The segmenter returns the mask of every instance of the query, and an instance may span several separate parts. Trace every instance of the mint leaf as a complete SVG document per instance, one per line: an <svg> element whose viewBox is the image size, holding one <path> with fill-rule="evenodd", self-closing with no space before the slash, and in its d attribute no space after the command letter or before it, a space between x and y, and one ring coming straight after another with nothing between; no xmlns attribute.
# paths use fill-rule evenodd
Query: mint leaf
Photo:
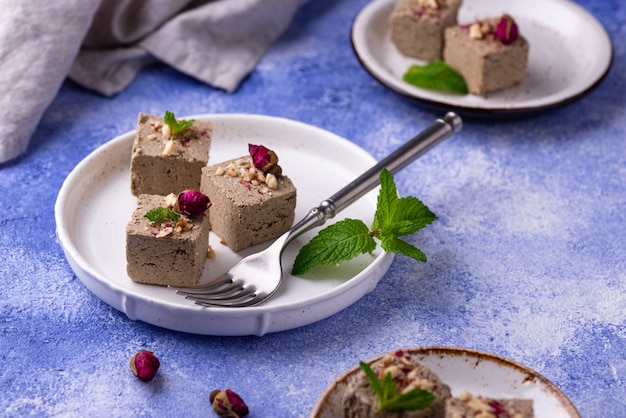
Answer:
<svg viewBox="0 0 626 418"><path fill-rule="evenodd" d="M377 398L379 409L384 409L389 411L420 410L429 407L435 398L434 394L428 391L419 389L414 389L408 392L402 394L398 394L397 384L392 378L390 373L386 373L381 382L369 365L361 361L359 365L362 370L366 375Z"/></svg>
<svg viewBox="0 0 626 418"><path fill-rule="evenodd" d="M319 265L332 265L355 257L360 254L373 251L376 246L375 238L380 240L382 248L386 251L401 254L425 262L427 257L421 250L404 241L400 240L399 237L412 234L433 222L437 217L418 199L411 196L400 198L392 174L387 169L383 169L379 176L380 189L378 197L376 210L370 231L361 220L346 219L324 229L308 243L300 249L293 266L292 275L302 274Z"/></svg>
<svg viewBox="0 0 626 418"><path fill-rule="evenodd" d="M372 226L372 230L379 231L389 224L393 221L396 204L399 198L396 186L391 172L384 168L379 175L379 182L381 186L378 197L376 210L374 220Z"/></svg>
<svg viewBox="0 0 626 418"><path fill-rule="evenodd" d="M467 86L463 76L447 64L439 59L423 66L412 65L404 75L403 80L408 83L421 88L448 93L463 95L468 94Z"/></svg>
<svg viewBox="0 0 626 418"><path fill-rule="evenodd" d="M396 397L385 402L383 409L391 411L416 410L420 410L428 408L431 405L435 398L434 394L428 391L420 389L415 389L397 396Z"/></svg>
<svg viewBox="0 0 626 418"><path fill-rule="evenodd" d="M180 217L180 215L172 210L161 206L147 212L144 216L153 223L159 223L163 221L163 220L167 218L174 221L178 220Z"/></svg>
<svg viewBox="0 0 626 418"><path fill-rule="evenodd" d="M386 251L404 255L413 258L418 261L425 262L427 261L426 255L419 249L393 235L382 234L381 239L381 244L382 248Z"/></svg>
<svg viewBox="0 0 626 418"><path fill-rule="evenodd" d="M367 225L362 221L347 218L325 228L302 248L296 258L292 270L292 274L296 275L304 273L319 265L333 265L353 258L361 254L368 252L372 252L376 247L376 243L369 233Z"/></svg>
<svg viewBox="0 0 626 418"><path fill-rule="evenodd" d="M367 376L371 386L375 393L377 397L379 404L384 398L383 390L381 384L381 383L375 373L368 364L361 361L359 365L362 370Z"/></svg>
<svg viewBox="0 0 626 418"><path fill-rule="evenodd" d="M171 111L166 111L164 117L164 121L169 127L173 136L176 136L183 132L192 126L195 120L194 119L188 120L182 120L178 121L175 117L174 113L170 112Z"/></svg>
<svg viewBox="0 0 626 418"><path fill-rule="evenodd" d="M383 227L388 231L393 231L395 235L400 236L410 235L430 224L438 217L433 213L418 199L412 196L408 196L397 200L393 209L393 215L389 223Z"/></svg>
<svg viewBox="0 0 626 418"><path fill-rule="evenodd" d="M381 187L378 197L377 208L373 223L371 227L372 231L383 231L398 236L410 235L423 228L437 219L436 215L429 210L420 200L414 197L410 196L399 198L396 186L392 174L384 168L379 175L379 180Z"/></svg>

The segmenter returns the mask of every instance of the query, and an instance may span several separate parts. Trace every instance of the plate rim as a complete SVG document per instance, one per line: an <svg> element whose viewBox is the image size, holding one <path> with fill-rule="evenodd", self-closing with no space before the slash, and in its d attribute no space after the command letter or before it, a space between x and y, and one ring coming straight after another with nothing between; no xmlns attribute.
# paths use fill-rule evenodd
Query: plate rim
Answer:
<svg viewBox="0 0 626 418"><path fill-rule="evenodd" d="M374 289L378 282L385 274L394 258L393 253L387 252L380 248L380 254L356 276L321 294L317 294L304 301L286 301L278 305L261 305L236 309L223 307L202 307L194 304L176 303L163 299L157 300L148 294L130 291L114 281L108 279L81 254L70 231L64 212L72 197L71 185L78 181L77 176L89 167L92 160L115 147L124 147L128 141L132 144L134 129L118 135L98 146L86 155L68 174L60 187L54 207L55 219L55 233L58 241L73 272L86 287L97 297L134 320L138 320L167 329L201 335L230 336L262 335L297 328L325 319L346 308ZM259 323L254 332L238 333L226 333L200 332L181 327L164 326L156 321L149 321L136 315L137 303L143 304L142 308L158 305L169 314L189 314L193 312L208 312L207 316L214 315L227 315L233 318L249 316ZM329 292L334 296L341 297L372 275L376 276L373 284L366 287L364 292L349 303L332 312L321 312L315 319L296 326L279 327L274 329L267 324L275 320L274 314L284 312L299 312L309 309L309 305L328 301ZM227 121L243 118L253 123L287 124L302 129L306 129L325 135L334 141L340 141L341 145L357 152L371 160L372 165L376 163L375 158L368 152L354 143L330 131L299 121L282 117L258 114L232 113L211 113L185 116L180 116L185 118L208 119L212 118ZM96 287L109 289L105 298ZM361 280L352 280L358 276L362 276Z"/></svg>
<svg viewBox="0 0 626 418"><path fill-rule="evenodd" d="M399 348L393 351L401 350L416 355L463 356L476 361L491 361L510 368L527 375L532 379L541 383L543 388L550 392L558 401L571 418L580 418L580 414L575 406L568 396L552 382L544 376L529 367L522 364L516 361L497 354L471 348L459 347L440 345ZM358 364L346 370L333 380L324 390L317 400L310 415L310 418L320 418L326 398L334 392L336 385L360 369ZM364 361L368 365L380 359L391 351L376 355Z"/></svg>
<svg viewBox="0 0 626 418"><path fill-rule="evenodd" d="M579 100L593 91L602 83L607 76L612 66L614 59L614 48L611 36L601 22L588 11L576 3L566 0L546 0L574 10L587 17L596 24L606 38L609 54L604 69L596 75L595 80L584 88L569 95L563 99L537 106L515 107L496 107L490 108L476 107L447 103L423 97L404 91L389 83L376 73L361 54L359 48L359 43L355 41L355 33L366 13L373 13L388 4L397 0L372 0L358 12L352 22L350 34L350 41L353 52L360 64L370 76L382 85L404 98L427 106L434 109L454 111L464 116L493 118L498 117L504 118L529 116L546 111L562 107Z"/></svg>

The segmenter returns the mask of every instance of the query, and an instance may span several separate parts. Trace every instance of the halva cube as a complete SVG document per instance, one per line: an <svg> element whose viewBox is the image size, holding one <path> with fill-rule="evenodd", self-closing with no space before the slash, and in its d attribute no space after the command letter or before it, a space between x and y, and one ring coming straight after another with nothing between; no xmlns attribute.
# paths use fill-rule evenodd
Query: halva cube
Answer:
<svg viewBox="0 0 626 418"><path fill-rule="evenodd" d="M534 413L533 400L529 399L497 399L480 396L475 396L466 391L462 391L459 396L447 399L445 407L445 418L467 418L481 416L492 417L534 418Z"/></svg>
<svg viewBox="0 0 626 418"><path fill-rule="evenodd" d="M432 403L425 409L409 411L395 411L381 410L377 397L366 374L361 371L351 375L347 378L341 402L343 410L343 417L350 418L378 417L385 418L443 418L445 402L451 395L451 388L442 381L436 373L420 362L418 357L403 350L398 350L386 354L369 365L372 370L377 376L382 377L388 373L392 374L397 385L397 394L416 389L428 391L434 396Z"/></svg>
<svg viewBox="0 0 626 418"><path fill-rule="evenodd" d="M291 227L294 221L296 201L296 188L287 176L280 174L265 173L254 166L251 156L244 156L202 169L201 192L207 195L212 203L209 213L212 231L232 250L237 251L279 237Z"/></svg>
<svg viewBox="0 0 626 418"><path fill-rule="evenodd" d="M458 12L461 5L461 0L399 0L388 20L389 31L392 42L401 53L408 56L427 61L439 60L442 56L444 41L444 29L450 26L456 25Z"/></svg>
<svg viewBox="0 0 626 418"><path fill-rule="evenodd" d="M127 273L132 280L139 283L183 287L197 286L201 277L208 251L210 223L206 212L192 217L178 211L177 196L172 194L167 196L142 194L138 196L136 208L126 228L126 245ZM162 215L157 221L150 220L145 216L152 211L153 216Z"/></svg>
<svg viewBox="0 0 626 418"><path fill-rule="evenodd" d="M480 95L509 88L524 81L527 76L529 45L528 41L518 33L517 25L509 15L501 18L481 20L469 25L460 25L445 29L444 61L450 66L459 72L464 78L470 93Z"/></svg>
<svg viewBox="0 0 626 418"><path fill-rule="evenodd" d="M212 126L211 122L195 120L191 126L179 133L174 134L164 119L158 116L141 113L138 118L138 123L131 156L131 191L133 195L148 194L165 195L174 190L199 189L201 173L201 168L207 165L209 157L209 151L211 142Z"/></svg>

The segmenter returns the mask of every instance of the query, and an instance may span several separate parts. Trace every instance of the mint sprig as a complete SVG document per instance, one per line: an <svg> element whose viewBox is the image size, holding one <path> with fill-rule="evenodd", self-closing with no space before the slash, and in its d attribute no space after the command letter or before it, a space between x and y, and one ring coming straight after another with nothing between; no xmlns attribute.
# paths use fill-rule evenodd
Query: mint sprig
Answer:
<svg viewBox="0 0 626 418"><path fill-rule="evenodd" d="M390 373L386 373L381 381L368 364L359 361L359 366L366 375L372 388L376 395L378 403L378 410L398 411L411 410L420 410L428 408L435 398L434 394L428 391L420 389L413 389L407 392L399 394L396 382L392 378Z"/></svg>
<svg viewBox="0 0 626 418"><path fill-rule="evenodd" d="M379 176L380 188L374 220L371 229L361 220L347 218L325 228L300 249L292 268L292 275L301 275L320 265L334 265L351 259L361 254L372 252L377 246L375 238L381 241L382 248L387 251L405 255L423 262L427 260L425 255L421 250L402 240L398 237L412 234L438 219L419 199L411 196L399 198L393 176L387 169L383 169Z"/></svg>
<svg viewBox="0 0 626 418"><path fill-rule="evenodd" d="M466 82L462 75L440 59L429 63L423 66L414 65L410 66L408 70L403 76L403 80L408 83L424 89L437 91L447 93L462 95L468 94L468 90Z"/></svg>
<svg viewBox="0 0 626 418"><path fill-rule="evenodd" d="M159 223L166 219L166 218L176 222L180 218L180 214L179 214L172 210L161 206L147 212L144 216L153 223Z"/></svg>
<svg viewBox="0 0 626 418"><path fill-rule="evenodd" d="M166 111L164 117L164 121L169 127L173 136L176 136L182 133L187 129L191 127L195 121L194 119L188 120L182 120L178 121L175 117L174 113L170 111Z"/></svg>

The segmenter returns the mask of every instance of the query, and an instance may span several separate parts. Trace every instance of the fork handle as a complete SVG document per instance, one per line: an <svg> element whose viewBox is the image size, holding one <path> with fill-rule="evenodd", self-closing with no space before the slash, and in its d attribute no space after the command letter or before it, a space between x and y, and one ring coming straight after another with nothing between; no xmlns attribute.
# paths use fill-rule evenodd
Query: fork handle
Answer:
<svg viewBox="0 0 626 418"><path fill-rule="evenodd" d="M324 224L326 220L332 218L338 213L353 203L378 185L380 172L385 168L392 173L396 173L449 137L454 133L460 131L462 127L462 119L453 112L448 112L444 117L437 120L414 137L329 198L321 202L319 206L313 209L299 222L292 227L288 232L287 238L283 245L283 248L296 237L313 228Z"/></svg>

